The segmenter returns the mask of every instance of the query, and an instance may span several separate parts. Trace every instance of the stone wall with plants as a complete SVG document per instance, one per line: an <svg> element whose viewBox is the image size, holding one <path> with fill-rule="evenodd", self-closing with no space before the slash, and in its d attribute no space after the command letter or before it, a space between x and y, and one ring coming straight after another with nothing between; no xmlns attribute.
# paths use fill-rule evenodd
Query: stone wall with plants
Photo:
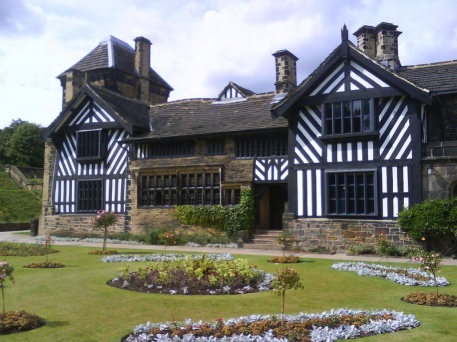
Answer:
<svg viewBox="0 0 457 342"><path fill-rule="evenodd" d="M417 241L407 236L406 232L402 230L396 221L341 220L327 219L298 219L289 222L288 227L286 231L294 236L299 247L304 250L311 250L315 248L321 248L336 253L348 251L352 246L364 244L369 244L376 246L382 236L389 244L399 247L412 247L420 245Z"/></svg>

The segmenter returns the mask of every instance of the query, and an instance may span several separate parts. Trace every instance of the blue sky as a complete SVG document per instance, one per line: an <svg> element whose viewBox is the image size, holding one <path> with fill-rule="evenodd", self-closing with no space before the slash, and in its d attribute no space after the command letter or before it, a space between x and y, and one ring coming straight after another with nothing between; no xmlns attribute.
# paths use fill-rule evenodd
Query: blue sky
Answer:
<svg viewBox="0 0 457 342"><path fill-rule="evenodd" d="M21 119L47 127L61 111L61 85L55 77L81 59L110 34L132 45L134 37L143 36L151 40L151 65L174 89L169 100L188 98L216 97L228 82L232 81L255 92L273 91L275 79L274 51L288 49L299 58L297 65L299 82L312 72L341 41L340 30L346 24L352 42L357 43L352 33L364 25L375 26L382 22L394 23L402 33L399 38L399 54L402 65L422 64L457 59L457 0L436 0L432 2L420 0L232 0L81 0L73 1L51 0L1 0L0 5L0 90L1 98L0 129L10 125L12 120Z"/></svg>

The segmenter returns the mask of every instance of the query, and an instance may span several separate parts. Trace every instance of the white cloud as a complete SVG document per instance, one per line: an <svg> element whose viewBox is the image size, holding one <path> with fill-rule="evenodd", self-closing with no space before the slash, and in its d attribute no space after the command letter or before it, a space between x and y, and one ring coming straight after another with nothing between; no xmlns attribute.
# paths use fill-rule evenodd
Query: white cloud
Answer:
<svg viewBox="0 0 457 342"><path fill-rule="evenodd" d="M106 36L112 35L132 45L134 37L143 36L152 41L151 66L175 89L170 99L198 97L216 97L230 80L256 92L272 91L275 80L274 58L270 55L279 49L287 49L298 57L298 76L299 82L313 71L340 42L340 29L346 23L352 42L356 42L351 33L363 25L375 26L381 22L395 23L403 33L399 39L400 60L405 65L457 59L457 24L455 20L457 2L450 0L436 0L431 4L425 1L365 0L192 0L135 0L131 1L119 0L104 1L84 0L72 1L50 0L2 0L0 4L0 91L3 100L0 118L0 128L8 126L13 119L21 119L48 126L61 110L61 88L56 76L77 62L88 53Z"/></svg>

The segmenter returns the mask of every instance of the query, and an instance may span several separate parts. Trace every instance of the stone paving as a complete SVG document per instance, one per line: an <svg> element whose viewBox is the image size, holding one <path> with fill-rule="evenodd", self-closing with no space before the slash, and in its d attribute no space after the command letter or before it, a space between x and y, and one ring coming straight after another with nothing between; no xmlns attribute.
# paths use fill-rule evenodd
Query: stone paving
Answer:
<svg viewBox="0 0 457 342"><path fill-rule="evenodd" d="M202 247L180 246L146 245L114 244L110 243L107 245L109 249L135 249L172 252L193 252L216 253L224 253L250 255L280 256L284 253L280 250L239 248L218 248ZM378 256L350 256L343 254L334 254L332 255L290 251L285 253L305 258L312 258L329 259L337 261L345 261L384 262L387 260ZM35 243L35 238L29 235L25 235L23 231L14 231L10 232L0 232L0 241L16 242L23 243ZM97 247L102 245L99 243L80 241L54 241L55 245L82 246ZM442 264L457 266L457 259L445 258ZM405 259L391 257L387 259L388 262L409 262ZM417 267L417 263L410 262L413 267Z"/></svg>

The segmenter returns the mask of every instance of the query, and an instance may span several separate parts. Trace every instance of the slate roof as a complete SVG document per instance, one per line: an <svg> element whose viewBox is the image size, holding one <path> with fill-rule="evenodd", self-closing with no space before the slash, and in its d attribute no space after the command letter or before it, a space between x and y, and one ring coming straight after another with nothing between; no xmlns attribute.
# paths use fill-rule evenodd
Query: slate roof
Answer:
<svg viewBox="0 0 457 342"><path fill-rule="evenodd" d="M124 128L129 134L142 133L149 131L149 104L128 98L104 88L92 85L85 84L76 97L71 100L65 107L59 115L45 130L42 135L44 139L48 138L54 133L59 131L73 117L73 109L78 107L87 97L91 98L114 118L118 124Z"/></svg>
<svg viewBox="0 0 457 342"><path fill-rule="evenodd" d="M125 123L125 125L132 125L133 131L128 133L132 133L135 131L149 131L149 104L123 96L116 92L111 91L105 88L92 85L86 85L90 87L96 95L110 107Z"/></svg>
<svg viewBox="0 0 457 342"><path fill-rule="evenodd" d="M442 93L457 92L457 60L447 61L436 63L407 66L400 67L397 71L399 75L417 84L428 89L433 93L441 94Z"/></svg>
<svg viewBox="0 0 457 342"><path fill-rule="evenodd" d="M66 71L75 69L83 72L87 72L92 70L108 68L114 68L131 74L135 74L134 66L135 54L135 50L129 45L123 41L113 36L108 36L107 38L101 41L97 47L96 47L83 58L71 67L57 77L63 77ZM149 77L151 81L173 91L173 88L159 75L150 67Z"/></svg>
<svg viewBox="0 0 457 342"><path fill-rule="evenodd" d="M257 94L247 97L245 101L220 104L214 104L215 98L207 99L192 99L175 101L151 106L150 112L152 132L135 136L127 140L134 141L171 138L194 137L204 135L222 135L242 133L259 133L259 131L274 131L287 129L287 121L283 118L274 118L270 111L272 99L275 93L266 93L264 94Z"/></svg>

